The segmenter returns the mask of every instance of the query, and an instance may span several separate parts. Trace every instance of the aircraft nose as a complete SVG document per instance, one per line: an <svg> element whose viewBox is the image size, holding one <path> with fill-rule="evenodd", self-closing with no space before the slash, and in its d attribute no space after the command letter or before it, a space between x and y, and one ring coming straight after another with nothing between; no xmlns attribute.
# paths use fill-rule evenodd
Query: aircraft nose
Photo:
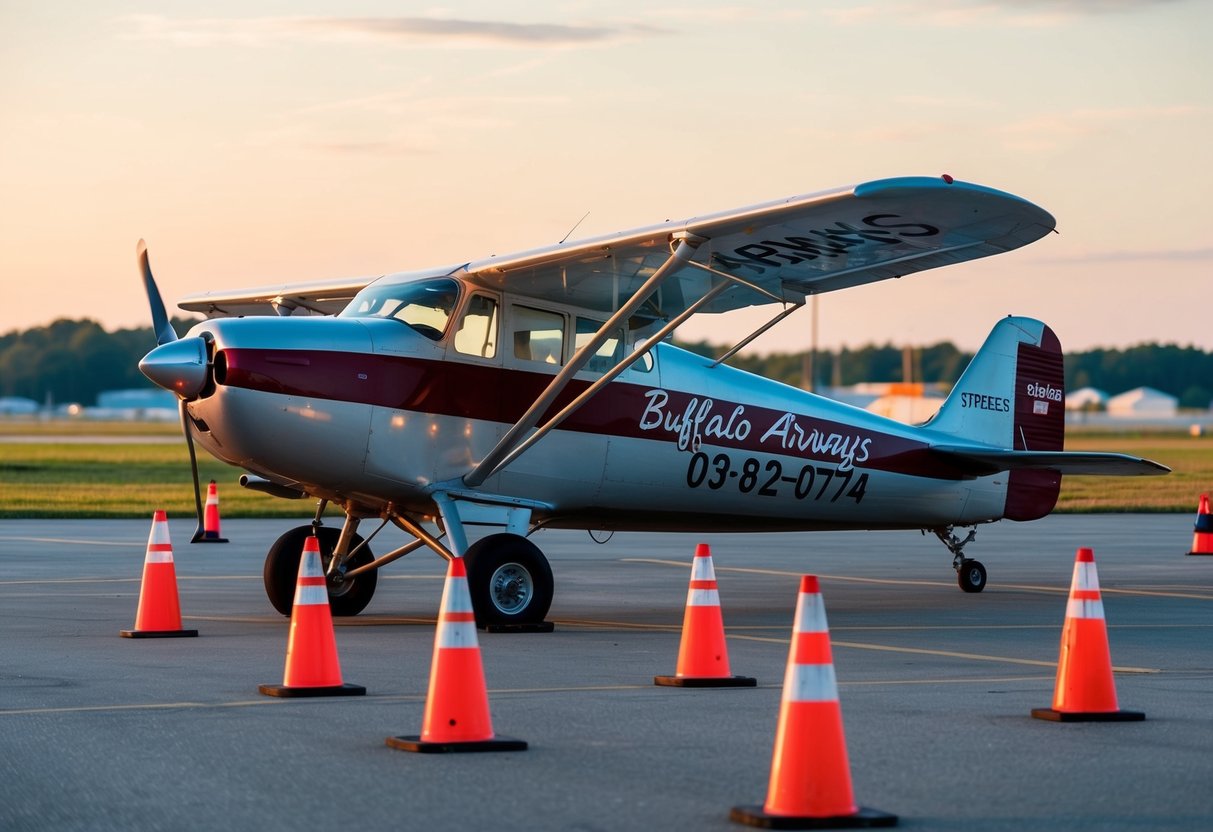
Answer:
<svg viewBox="0 0 1213 832"><path fill-rule="evenodd" d="M189 337L166 343L151 350L139 363L139 370L157 385L186 399L194 398L200 393L206 384L208 372L205 341L200 337Z"/></svg>

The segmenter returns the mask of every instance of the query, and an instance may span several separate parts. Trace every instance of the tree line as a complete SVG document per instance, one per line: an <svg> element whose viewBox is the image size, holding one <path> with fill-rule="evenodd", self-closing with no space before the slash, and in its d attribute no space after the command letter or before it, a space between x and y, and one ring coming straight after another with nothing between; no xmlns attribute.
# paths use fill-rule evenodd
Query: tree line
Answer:
<svg viewBox="0 0 1213 832"><path fill-rule="evenodd" d="M0 335L0 397L19 396L42 402L49 396L55 403L95 404L98 393L116 389L155 388L137 369L138 361L156 344L151 327L108 331L94 321L61 319L47 325ZM1113 395L1140 386L1148 386L1178 397L1181 407L1208 408L1213 397L1213 354L1196 348L1151 343L1120 349L1098 349L1065 355L1065 377L1068 391L1092 385ZM949 342L940 342L908 351L891 343L851 349L817 351L811 363L815 388L861 383L912 380L953 384L973 356ZM809 370L806 352L731 357L728 364L795 386L805 386ZM715 358L727 349L704 342L679 344L684 348ZM195 321L174 319L177 332L183 332Z"/></svg>

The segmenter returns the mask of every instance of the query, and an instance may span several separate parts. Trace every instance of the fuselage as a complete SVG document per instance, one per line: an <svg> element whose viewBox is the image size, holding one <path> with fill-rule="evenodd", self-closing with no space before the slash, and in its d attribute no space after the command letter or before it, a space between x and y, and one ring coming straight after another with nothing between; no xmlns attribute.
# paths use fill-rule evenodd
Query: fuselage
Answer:
<svg viewBox="0 0 1213 832"><path fill-rule="evenodd" d="M1004 516L1008 475L967 476L929 453L935 432L901 423L711 361L663 343L605 387L556 429L479 487L483 492L537 502L534 518L552 526L601 529L720 530L927 528L988 522ZM537 398L559 369L560 355L543 358L495 347L489 356L471 354L448 332L436 340L391 318L285 318L210 319L191 330L211 340L214 383L188 406L199 441L214 457L317 497L354 502L373 512L389 504L422 514L432 512L434 491L462 487L460 481ZM601 375L592 362L564 391L548 413L554 413ZM528 313L501 299L503 345ZM571 326L579 312L554 308ZM574 348L573 334L566 334L564 357Z"/></svg>

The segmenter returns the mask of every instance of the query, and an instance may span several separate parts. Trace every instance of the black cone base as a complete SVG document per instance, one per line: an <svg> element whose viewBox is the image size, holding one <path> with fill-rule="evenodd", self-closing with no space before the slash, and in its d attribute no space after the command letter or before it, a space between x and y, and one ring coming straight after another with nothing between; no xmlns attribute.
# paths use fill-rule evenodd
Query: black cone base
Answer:
<svg viewBox="0 0 1213 832"><path fill-rule="evenodd" d="M661 686L690 687L696 688L711 687L756 687L756 679L752 677L740 676L716 677L690 677L668 676L654 676L654 684Z"/></svg>
<svg viewBox="0 0 1213 832"><path fill-rule="evenodd" d="M1191 551L1185 554L1189 556L1213 556L1213 552L1205 552Z"/></svg>
<svg viewBox="0 0 1213 832"><path fill-rule="evenodd" d="M1107 722L1140 721L1145 720L1145 714L1141 712L1121 710L1110 712L1062 712L1047 708L1039 708L1031 710L1031 716L1038 719L1059 722Z"/></svg>
<svg viewBox="0 0 1213 832"><path fill-rule="evenodd" d="M165 638L188 637L198 637L198 631L193 629L187 630L156 631L150 630L133 630L120 630L120 636L127 638L133 638L137 639L148 638Z"/></svg>
<svg viewBox="0 0 1213 832"><path fill-rule="evenodd" d="M397 736L385 738L386 745L394 749L423 753L491 752L496 751L519 751L528 749L525 741L498 736L487 740L459 742L436 742L422 741L419 736Z"/></svg>
<svg viewBox="0 0 1213 832"><path fill-rule="evenodd" d="M226 538L214 537L205 537L205 536L195 540L191 540L190 543L227 543L230 541Z"/></svg>
<svg viewBox="0 0 1213 832"><path fill-rule="evenodd" d="M487 624L482 628L489 633L551 633L554 629L554 623L545 621L536 623L500 624Z"/></svg>
<svg viewBox="0 0 1213 832"><path fill-rule="evenodd" d="M264 684L258 686L258 691L263 695L287 698L295 698L341 696L361 696L366 694L366 687L346 683L341 685L331 686L293 686Z"/></svg>
<svg viewBox="0 0 1213 832"><path fill-rule="evenodd" d="M770 829L830 829L891 827L897 824L899 816L860 806L856 813L848 815L821 817L774 815L766 813L760 805L732 807L729 817L734 822L756 827Z"/></svg>

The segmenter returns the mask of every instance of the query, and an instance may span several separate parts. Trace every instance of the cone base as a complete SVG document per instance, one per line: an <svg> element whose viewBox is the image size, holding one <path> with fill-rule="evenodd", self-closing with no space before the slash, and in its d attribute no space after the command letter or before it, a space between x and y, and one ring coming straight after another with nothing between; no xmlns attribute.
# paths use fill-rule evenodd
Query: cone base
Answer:
<svg viewBox="0 0 1213 832"><path fill-rule="evenodd" d="M489 633L551 633L554 629L554 623L546 621L535 623L503 624L491 624L485 625L482 629Z"/></svg>
<svg viewBox="0 0 1213 832"><path fill-rule="evenodd" d="M192 543L227 543L230 541L226 538L214 537L204 537L189 541Z"/></svg>
<svg viewBox="0 0 1213 832"><path fill-rule="evenodd" d="M740 676L714 677L690 677L668 676L654 676L654 684L661 686L690 687L694 688L707 687L756 687L756 679L752 677Z"/></svg>
<svg viewBox="0 0 1213 832"><path fill-rule="evenodd" d="M1031 710L1031 716L1038 719L1059 722L1104 722L1141 721L1145 719L1145 714L1141 712L1121 710L1109 712L1065 712L1057 711L1051 708L1040 708Z"/></svg>
<svg viewBox="0 0 1213 832"><path fill-rule="evenodd" d="M731 821L750 826L769 829L818 829L891 827L897 824L899 816L860 806L856 813L848 815L820 817L777 815L766 813L762 806L755 805L733 807L729 815Z"/></svg>
<svg viewBox="0 0 1213 832"><path fill-rule="evenodd" d="M1209 552L1197 551L1191 551L1185 554L1188 556L1213 556L1213 551Z"/></svg>
<svg viewBox="0 0 1213 832"><path fill-rule="evenodd" d="M386 737L385 744L394 749L423 753L491 752L496 751L519 751L528 749L525 741L498 736L487 740L451 742L431 742L421 740L419 735Z"/></svg>
<svg viewBox="0 0 1213 832"><path fill-rule="evenodd" d="M127 638L163 638L186 637L198 637L198 631L193 629L187 630L169 630L165 631L153 630L138 630L132 629L120 631L120 636Z"/></svg>
<svg viewBox="0 0 1213 832"><path fill-rule="evenodd" d="M272 685L266 684L258 686L258 690L262 695L290 698L340 696L358 696L365 695L366 687L346 683L341 685L331 686L300 686Z"/></svg>

